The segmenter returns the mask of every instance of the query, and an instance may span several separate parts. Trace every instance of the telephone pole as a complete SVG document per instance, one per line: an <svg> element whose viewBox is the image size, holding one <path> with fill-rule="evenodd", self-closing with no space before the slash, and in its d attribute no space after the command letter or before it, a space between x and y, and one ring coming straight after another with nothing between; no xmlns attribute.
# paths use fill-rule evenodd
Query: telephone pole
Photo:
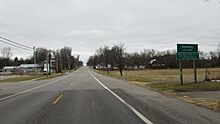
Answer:
<svg viewBox="0 0 220 124"><path fill-rule="evenodd" d="M62 74L63 74L62 69L63 71L62 64L62 55L60 58L60 69Z"/></svg>
<svg viewBox="0 0 220 124"><path fill-rule="evenodd" d="M48 57L49 59L48 64L49 62L49 75L51 75L51 56L52 58L51 54L51 50L50 49Z"/></svg>
<svg viewBox="0 0 220 124"><path fill-rule="evenodd" d="M220 42L218 43L217 52L217 56L220 60Z"/></svg>
<svg viewBox="0 0 220 124"><path fill-rule="evenodd" d="M36 55L35 46L33 46L34 56L34 72L36 72Z"/></svg>
<svg viewBox="0 0 220 124"><path fill-rule="evenodd" d="M56 70L57 74L59 73L58 69L59 71L58 66L59 62L58 64L59 58L58 50L57 49L56 60Z"/></svg>
<svg viewBox="0 0 220 124"><path fill-rule="evenodd" d="M70 55L68 53L67 57L68 61L68 69L70 73L70 57L69 59Z"/></svg>
<svg viewBox="0 0 220 124"><path fill-rule="evenodd" d="M48 77L48 50L46 50L46 66L47 70L46 75L47 73L47 79Z"/></svg>

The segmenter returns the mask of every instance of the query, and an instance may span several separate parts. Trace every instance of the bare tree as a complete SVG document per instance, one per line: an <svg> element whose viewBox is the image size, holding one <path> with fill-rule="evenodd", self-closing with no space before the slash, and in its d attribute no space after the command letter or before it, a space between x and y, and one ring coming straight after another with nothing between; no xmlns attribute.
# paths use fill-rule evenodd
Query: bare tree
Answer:
<svg viewBox="0 0 220 124"><path fill-rule="evenodd" d="M11 58L13 56L12 52L12 48L10 47L5 47L1 49L1 51L3 58Z"/></svg>
<svg viewBox="0 0 220 124"><path fill-rule="evenodd" d="M37 48L35 53L36 55L36 61L38 64L42 64L46 59L47 53L48 50L45 48L40 48L42 47L38 48Z"/></svg>
<svg viewBox="0 0 220 124"><path fill-rule="evenodd" d="M62 60L61 64L62 62L62 65L61 65L63 69L69 69L72 67L70 66L74 66L75 65L71 65L69 64L73 62L70 62L75 60L70 60L72 55L71 56L72 50L73 49L69 47L65 47L61 49L60 48L60 53L59 54Z"/></svg>
<svg viewBox="0 0 220 124"><path fill-rule="evenodd" d="M122 76L123 76L122 69L123 71L124 61L124 50L125 52L124 44L120 44L118 45L114 45L111 50L113 51L116 63L117 63L118 68L121 75Z"/></svg>

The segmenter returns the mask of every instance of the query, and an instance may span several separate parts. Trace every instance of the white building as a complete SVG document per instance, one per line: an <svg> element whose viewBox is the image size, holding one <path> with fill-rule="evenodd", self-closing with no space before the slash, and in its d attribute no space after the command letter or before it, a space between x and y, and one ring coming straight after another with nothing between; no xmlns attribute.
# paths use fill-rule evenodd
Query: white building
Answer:
<svg viewBox="0 0 220 124"><path fill-rule="evenodd" d="M18 66L6 66L4 67L3 67L2 71L5 72L14 72L18 71Z"/></svg>
<svg viewBox="0 0 220 124"><path fill-rule="evenodd" d="M36 72L42 72L42 65L38 64L22 64L18 67L20 72L34 72L36 68Z"/></svg>

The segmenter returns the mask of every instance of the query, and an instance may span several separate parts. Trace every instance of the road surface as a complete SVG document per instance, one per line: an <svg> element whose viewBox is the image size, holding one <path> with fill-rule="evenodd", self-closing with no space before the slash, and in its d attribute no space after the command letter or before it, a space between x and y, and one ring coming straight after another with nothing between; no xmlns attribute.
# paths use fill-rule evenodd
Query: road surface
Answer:
<svg viewBox="0 0 220 124"><path fill-rule="evenodd" d="M97 73L87 67L83 67L75 71L64 76L44 81L29 81L14 83L0 83L0 124L220 124L220 114L201 107L178 100L170 97L164 96L159 93L143 88L128 83L128 82L104 76Z"/></svg>

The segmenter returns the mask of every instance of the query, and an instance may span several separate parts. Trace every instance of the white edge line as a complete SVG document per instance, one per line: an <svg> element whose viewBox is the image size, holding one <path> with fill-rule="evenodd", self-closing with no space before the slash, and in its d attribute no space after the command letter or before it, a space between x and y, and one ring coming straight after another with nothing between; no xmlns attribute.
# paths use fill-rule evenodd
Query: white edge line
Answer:
<svg viewBox="0 0 220 124"><path fill-rule="evenodd" d="M63 78L59 79L58 79L54 81L41 85L35 87L30 89L19 92L12 95L6 97L0 98L0 101L2 101L16 96L29 92L40 88L54 83L58 81L63 80ZM67 77L65 78L67 78L71 77L69 76Z"/></svg>
<svg viewBox="0 0 220 124"><path fill-rule="evenodd" d="M98 80L90 71L89 69L88 71L93 78L102 86L107 90L113 95L120 101L125 105L138 116L141 120L147 124L153 124L153 123L139 112L133 107L130 105L124 100L111 90L102 83L100 83L102 82Z"/></svg>

